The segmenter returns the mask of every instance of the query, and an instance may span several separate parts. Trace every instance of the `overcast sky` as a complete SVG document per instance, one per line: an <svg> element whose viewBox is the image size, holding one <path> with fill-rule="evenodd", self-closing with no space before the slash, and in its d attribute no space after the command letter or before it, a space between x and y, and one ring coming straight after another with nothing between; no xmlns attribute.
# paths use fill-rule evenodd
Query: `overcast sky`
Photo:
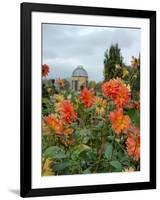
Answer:
<svg viewBox="0 0 160 200"><path fill-rule="evenodd" d="M103 79L103 70L104 66L103 64L104 58L104 54L105 50L109 48L111 44L118 43L121 50L122 55L126 64L130 64L131 56L138 56L140 52L140 29L117 28L103 27L79 26L63 25L47 24L43 24L43 48L42 52L43 60L43 64L48 64L50 67L50 71L49 78L66 78L71 77L73 71L77 65L81 65L88 71L89 80L102 81Z"/></svg>

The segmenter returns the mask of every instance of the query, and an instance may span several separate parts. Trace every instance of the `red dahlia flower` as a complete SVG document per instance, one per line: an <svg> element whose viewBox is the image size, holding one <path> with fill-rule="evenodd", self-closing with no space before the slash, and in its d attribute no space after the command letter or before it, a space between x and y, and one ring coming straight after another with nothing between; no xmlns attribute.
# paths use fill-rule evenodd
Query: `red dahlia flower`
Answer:
<svg viewBox="0 0 160 200"><path fill-rule="evenodd" d="M48 75L49 71L49 66L47 64L43 64L42 67L42 76L44 76L44 77Z"/></svg>
<svg viewBox="0 0 160 200"><path fill-rule="evenodd" d="M65 122L69 124L70 123L73 121L75 121L77 117L77 113L75 111L72 103L68 100L63 100L65 101L60 102L58 107L58 111L59 111L62 118Z"/></svg>
<svg viewBox="0 0 160 200"><path fill-rule="evenodd" d="M86 88L85 88L81 91L80 98L85 107L88 108L92 106L94 102L94 95L93 91L89 90Z"/></svg>

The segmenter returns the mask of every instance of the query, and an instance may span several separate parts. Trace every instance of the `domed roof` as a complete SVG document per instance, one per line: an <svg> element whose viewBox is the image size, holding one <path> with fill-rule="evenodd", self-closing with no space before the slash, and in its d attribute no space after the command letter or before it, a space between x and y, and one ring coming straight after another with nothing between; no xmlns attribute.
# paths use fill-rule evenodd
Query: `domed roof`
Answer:
<svg viewBox="0 0 160 200"><path fill-rule="evenodd" d="M72 74L72 77L88 77L87 71L81 66L77 66L74 70Z"/></svg>

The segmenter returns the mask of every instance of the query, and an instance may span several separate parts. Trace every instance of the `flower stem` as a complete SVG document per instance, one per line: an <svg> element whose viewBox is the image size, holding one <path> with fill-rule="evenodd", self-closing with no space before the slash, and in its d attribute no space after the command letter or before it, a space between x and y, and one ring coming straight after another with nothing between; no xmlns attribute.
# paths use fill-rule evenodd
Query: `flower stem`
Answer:
<svg viewBox="0 0 160 200"><path fill-rule="evenodd" d="M97 153L98 153L99 156L98 159L94 173L96 173L98 170L101 159L104 148L105 143L106 141L106 137L105 137L101 135L101 143Z"/></svg>

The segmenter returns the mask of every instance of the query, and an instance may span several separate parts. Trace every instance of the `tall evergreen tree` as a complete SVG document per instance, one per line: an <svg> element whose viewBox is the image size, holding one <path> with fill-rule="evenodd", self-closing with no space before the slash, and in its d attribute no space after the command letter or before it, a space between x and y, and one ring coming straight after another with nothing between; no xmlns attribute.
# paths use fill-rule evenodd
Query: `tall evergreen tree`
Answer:
<svg viewBox="0 0 160 200"><path fill-rule="evenodd" d="M115 78L116 75L117 77L117 73L115 73L115 68L116 64L118 66L122 66L123 64L123 58L121 54L121 49L119 48L117 43L114 45L113 43L111 46L108 51L108 49L107 49L104 56L105 56L104 63L104 80L109 80L113 78Z"/></svg>

